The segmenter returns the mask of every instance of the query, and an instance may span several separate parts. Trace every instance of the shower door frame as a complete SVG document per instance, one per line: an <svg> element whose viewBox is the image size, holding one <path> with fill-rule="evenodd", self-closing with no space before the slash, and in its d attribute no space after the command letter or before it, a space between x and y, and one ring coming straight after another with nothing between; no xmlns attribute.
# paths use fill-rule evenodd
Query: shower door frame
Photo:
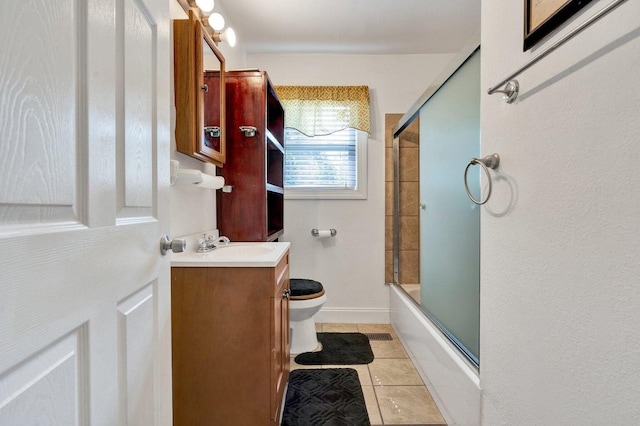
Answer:
<svg viewBox="0 0 640 426"><path fill-rule="evenodd" d="M480 33L478 32L464 48L457 54L434 80L426 90L401 118L392 130L393 139L392 144L393 166L393 272L394 284L406 294L399 281L400 261L400 179L399 136L419 115L421 109L476 51L480 49ZM479 369L479 360L468 351L441 323L418 304L414 299L410 297L413 302L420 307L420 310L474 368Z"/></svg>

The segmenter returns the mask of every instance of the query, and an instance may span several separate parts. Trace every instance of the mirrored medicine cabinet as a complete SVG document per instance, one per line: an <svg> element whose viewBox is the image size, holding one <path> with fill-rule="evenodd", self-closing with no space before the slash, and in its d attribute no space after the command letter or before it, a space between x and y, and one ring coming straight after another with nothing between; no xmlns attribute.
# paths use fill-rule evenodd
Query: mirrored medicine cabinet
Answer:
<svg viewBox="0 0 640 426"><path fill-rule="evenodd" d="M177 151L203 161L222 167L225 162L225 64L224 58L194 12L190 10L188 20L174 20L174 84L176 115L176 127L175 134Z"/></svg>

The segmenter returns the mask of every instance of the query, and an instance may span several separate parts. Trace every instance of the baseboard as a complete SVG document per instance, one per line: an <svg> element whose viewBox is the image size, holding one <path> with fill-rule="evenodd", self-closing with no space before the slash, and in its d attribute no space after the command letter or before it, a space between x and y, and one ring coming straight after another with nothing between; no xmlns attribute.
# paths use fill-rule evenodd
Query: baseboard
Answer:
<svg viewBox="0 0 640 426"><path fill-rule="evenodd" d="M315 315L315 323L339 323L372 324L390 324L390 310L386 308L323 308Z"/></svg>

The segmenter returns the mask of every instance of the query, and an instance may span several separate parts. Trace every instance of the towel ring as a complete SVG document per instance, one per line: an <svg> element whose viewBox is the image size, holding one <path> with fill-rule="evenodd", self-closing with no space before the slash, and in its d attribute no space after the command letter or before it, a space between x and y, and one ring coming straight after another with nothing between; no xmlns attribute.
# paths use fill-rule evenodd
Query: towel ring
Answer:
<svg viewBox="0 0 640 426"><path fill-rule="evenodd" d="M494 153L481 159L476 158L472 158L468 165L466 166L464 174L464 179L465 189L467 194L471 201L478 205L482 205L486 203L490 198L492 190L492 180L488 168L495 169L499 166L500 158L498 154ZM483 169L488 179L488 193L486 199L483 201L479 201L474 198L469 189L467 178L468 171L471 166L479 164Z"/></svg>

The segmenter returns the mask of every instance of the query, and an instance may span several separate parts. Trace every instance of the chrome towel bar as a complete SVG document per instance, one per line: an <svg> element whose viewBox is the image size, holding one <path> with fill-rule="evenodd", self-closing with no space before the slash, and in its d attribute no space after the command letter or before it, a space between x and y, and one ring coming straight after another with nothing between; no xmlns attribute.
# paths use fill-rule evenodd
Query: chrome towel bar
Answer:
<svg viewBox="0 0 640 426"><path fill-rule="evenodd" d="M618 6L627 0L615 0L594 15L555 43L543 52L528 62L516 71L504 79L499 83L487 90L487 94L501 93L505 94L504 99L507 103L511 103L517 98L519 91L519 87L518 82L513 79L548 55L559 47ZM498 89L506 85L505 90L498 90Z"/></svg>

